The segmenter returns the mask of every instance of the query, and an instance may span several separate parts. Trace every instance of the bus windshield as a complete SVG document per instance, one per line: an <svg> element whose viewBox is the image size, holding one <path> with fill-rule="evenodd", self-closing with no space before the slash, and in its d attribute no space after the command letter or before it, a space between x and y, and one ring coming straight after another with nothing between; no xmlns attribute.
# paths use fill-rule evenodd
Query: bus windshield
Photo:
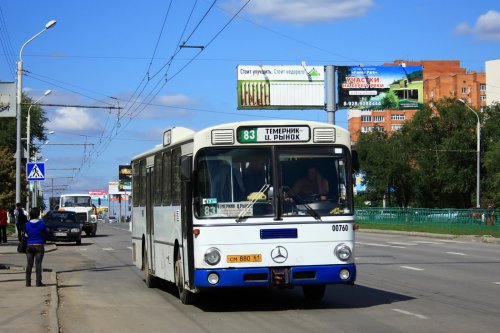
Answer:
<svg viewBox="0 0 500 333"><path fill-rule="evenodd" d="M207 149L200 151L195 161L196 175L195 188L195 212L198 218L236 218L261 217L310 215L318 219L322 216L327 216L350 213L352 209L347 189L349 185L346 171L347 161L347 148L301 146L290 148L276 148L273 157L273 151L270 147L248 148L225 148ZM277 201L273 196L280 194ZM274 185L279 184L279 189ZM273 164L277 169L273 170Z"/></svg>
<svg viewBox="0 0 500 333"><path fill-rule="evenodd" d="M62 196L61 199L61 207L90 207L92 206L91 197L89 196Z"/></svg>

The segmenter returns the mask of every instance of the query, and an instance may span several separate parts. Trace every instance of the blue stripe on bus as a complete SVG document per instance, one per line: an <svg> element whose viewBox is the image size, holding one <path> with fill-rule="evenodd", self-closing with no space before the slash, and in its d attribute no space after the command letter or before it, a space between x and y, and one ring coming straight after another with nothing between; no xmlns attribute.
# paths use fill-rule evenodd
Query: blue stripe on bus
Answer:
<svg viewBox="0 0 500 333"><path fill-rule="evenodd" d="M262 268L239 268L217 269L199 269L195 270L194 279L194 286L200 288L213 287L261 287L270 286L270 268L266 267ZM343 265L332 265L310 266L290 267L290 285L323 284L350 284L354 282L356 278L356 267L353 263ZM208 281L208 275L211 273L217 273L219 277L219 282L215 285L211 285ZM349 279L345 280L340 279L339 274L341 269L348 269L350 273ZM287 267L275 267L278 269Z"/></svg>
<svg viewBox="0 0 500 333"><path fill-rule="evenodd" d="M283 228L281 229L260 229L260 238L263 239L269 239L288 238L298 238L298 235L297 228Z"/></svg>

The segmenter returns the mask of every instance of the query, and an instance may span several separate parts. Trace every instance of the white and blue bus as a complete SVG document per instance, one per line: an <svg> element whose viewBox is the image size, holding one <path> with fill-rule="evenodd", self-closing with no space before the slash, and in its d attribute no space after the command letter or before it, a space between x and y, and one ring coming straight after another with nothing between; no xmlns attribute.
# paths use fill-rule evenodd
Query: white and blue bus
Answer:
<svg viewBox="0 0 500 333"><path fill-rule="evenodd" d="M192 303L196 294L210 288L237 287L285 287L302 286L306 299L321 300L327 284L353 284L356 277L354 254L353 183L352 171L357 159L351 154L349 133L345 129L324 123L291 120L287 121L260 121L223 124L195 132L185 128L175 127L164 132L162 144L133 158L132 213L132 248L134 264L144 271L146 285L152 288L159 279L176 283L182 303Z"/></svg>

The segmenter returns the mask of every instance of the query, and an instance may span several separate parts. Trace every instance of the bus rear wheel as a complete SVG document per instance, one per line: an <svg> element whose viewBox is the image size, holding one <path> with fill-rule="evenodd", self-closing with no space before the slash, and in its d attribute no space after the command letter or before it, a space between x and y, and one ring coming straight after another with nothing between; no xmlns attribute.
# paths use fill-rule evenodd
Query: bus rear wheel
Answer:
<svg viewBox="0 0 500 333"><path fill-rule="evenodd" d="M174 266L175 283L178 289L179 294L179 298L183 304L189 305L195 303L195 294L184 288L183 264L183 262L180 253L178 253Z"/></svg>
<svg viewBox="0 0 500 333"><path fill-rule="evenodd" d="M323 298L325 293L326 287L325 285L304 285L302 286L303 290L303 293L307 301L321 301Z"/></svg>

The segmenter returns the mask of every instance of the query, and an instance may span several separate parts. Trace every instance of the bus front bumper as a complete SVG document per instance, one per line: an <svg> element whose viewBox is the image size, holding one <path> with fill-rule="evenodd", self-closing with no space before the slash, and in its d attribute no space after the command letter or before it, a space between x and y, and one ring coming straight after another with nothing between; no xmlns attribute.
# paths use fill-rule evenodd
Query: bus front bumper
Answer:
<svg viewBox="0 0 500 333"><path fill-rule="evenodd" d="M196 269L194 275L194 286L198 288L229 287L259 287L274 286L289 287L299 285L328 284L353 284L356 278L356 268L355 264L347 264L343 265L332 265L287 267L238 268L216 269Z"/></svg>

